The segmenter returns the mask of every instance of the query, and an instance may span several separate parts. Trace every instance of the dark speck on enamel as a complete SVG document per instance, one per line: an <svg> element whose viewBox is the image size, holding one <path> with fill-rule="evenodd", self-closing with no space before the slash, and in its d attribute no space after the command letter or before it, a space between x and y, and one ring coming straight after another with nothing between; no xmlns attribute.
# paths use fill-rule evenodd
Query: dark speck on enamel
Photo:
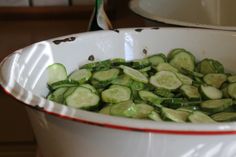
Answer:
<svg viewBox="0 0 236 157"><path fill-rule="evenodd" d="M156 30L160 28L158 27L154 27L151 29L156 29Z"/></svg>
<svg viewBox="0 0 236 157"><path fill-rule="evenodd" d="M119 33L119 30L117 29L112 30L116 32Z"/></svg>
<svg viewBox="0 0 236 157"><path fill-rule="evenodd" d="M75 37L68 37L68 38L56 40L53 41L54 44L58 45L62 43L63 42L70 42L75 40L77 38Z"/></svg>
<svg viewBox="0 0 236 157"><path fill-rule="evenodd" d="M94 55L90 55L88 58L89 61L94 61L95 59Z"/></svg>
<svg viewBox="0 0 236 157"><path fill-rule="evenodd" d="M148 53L146 49L143 49L143 54L146 55L148 54L146 53Z"/></svg>
<svg viewBox="0 0 236 157"><path fill-rule="evenodd" d="M144 29L135 29L136 32L140 32Z"/></svg>

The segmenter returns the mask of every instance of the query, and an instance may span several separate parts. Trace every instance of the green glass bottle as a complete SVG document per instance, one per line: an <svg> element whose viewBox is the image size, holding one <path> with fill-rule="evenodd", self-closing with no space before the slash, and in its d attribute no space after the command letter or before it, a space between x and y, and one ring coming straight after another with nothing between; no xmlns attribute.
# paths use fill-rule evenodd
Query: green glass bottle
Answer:
<svg viewBox="0 0 236 157"><path fill-rule="evenodd" d="M88 31L104 30L111 29L112 29L112 27L111 23L106 14L104 10L104 4L103 0L96 0L95 2L95 6L91 17L88 29Z"/></svg>

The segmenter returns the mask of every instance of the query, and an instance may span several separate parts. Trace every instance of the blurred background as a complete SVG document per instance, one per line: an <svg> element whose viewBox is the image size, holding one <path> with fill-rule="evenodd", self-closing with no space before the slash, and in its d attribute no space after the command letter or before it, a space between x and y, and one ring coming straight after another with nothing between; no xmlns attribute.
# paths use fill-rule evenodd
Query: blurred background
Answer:
<svg viewBox="0 0 236 157"><path fill-rule="evenodd" d="M0 60L16 50L36 42L47 39L65 35L87 31L89 20L92 13L94 1L92 0L0 0ZM0 89L0 125L1 123L0 132L0 157L35 157L36 155L37 145L28 119L25 111L23 105L8 96ZM151 23L147 23L143 18L133 13L128 7L128 0L107 0L105 4L105 9L114 27L114 28L137 27L151 25Z"/></svg>

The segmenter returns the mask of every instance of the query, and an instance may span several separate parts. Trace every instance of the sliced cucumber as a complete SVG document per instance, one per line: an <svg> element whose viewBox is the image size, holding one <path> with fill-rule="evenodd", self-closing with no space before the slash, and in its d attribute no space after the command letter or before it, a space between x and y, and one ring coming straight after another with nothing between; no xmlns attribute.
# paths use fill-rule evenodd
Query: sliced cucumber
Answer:
<svg viewBox="0 0 236 157"><path fill-rule="evenodd" d="M68 89L64 92L63 97L65 101L66 99L66 97L72 94L78 86L74 87L72 87L66 88Z"/></svg>
<svg viewBox="0 0 236 157"><path fill-rule="evenodd" d="M204 98L209 99L221 99L223 95L222 91L212 86L207 86L201 85L200 87L200 91Z"/></svg>
<svg viewBox="0 0 236 157"><path fill-rule="evenodd" d="M198 111L195 111L191 113L188 117L188 121L190 121L192 123L214 123L215 121L210 117L202 112Z"/></svg>
<svg viewBox="0 0 236 157"><path fill-rule="evenodd" d="M101 93L102 100L107 103L111 103L113 104L118 103L129 100L131 97L131 90L127 87L118 85L114 85L116 86L105 90Z"/></svg>
<svg viewBox="0 0 236 157"><path fill-rule="evenodd" d="M163 63L167 61L166 56L164 54L160 53L161 54L153 55L148 57L149 61L150 62L152 66L156 66L160 64L161 63Z"/></svg>
<svg viewBox="0 0 236 157"><path fill-rule="evenodd" d="M204 75L200 73L195 71L191 71L187 69L183 68L181 68L180 72L181 70L181 74L182 72L185 76L186 75L192 78L202 78Z"/></svg>
<svg viewBox="0 0 236 157"><path fill-rule="evenodd" d="M173 55L173 56L169 61L169 62L171 65L179 70L181 70L183 68L188 69L186 70L194 71L195 67L195 58L190 52L184 51L178 51L178 53L177 51L175 55Z"/></svg>
<svg viewBox="0 0 236 157"><path fill-rule="evenodd" d="M98 81L101 82L109 82L117 78L119 74L120 71L118 69L112 68L114 69L110 69L108 70L95 72L93 75L93 79Z"/></svg>
<svg viewBox="0 0 236 157"><path fill-rule="evenodd" d="M229 122L236 121L236 112L222 112L214 114L210 117L213 117L211 118L218 122Z"/></svg>
<svg viewBox="0 0 236 157"><path fill-rule="evenodd" d="M213 73L208 73L210 74L206 74L203 78L204 82L209 85L217 88L220 88L223 83L227 80L227 76L225 74Z"/></svg>
<svg viewBox="0 0 236 157"><path fill-rule="evenodd" d="M47 70L48 78L48 82L46 82L50 85L54 83L59 81L66 80L67 78L67 73L66 69L64 65L59 63L55 63L53 64L49 66L48 66Z"/></svg>
<svg viewBox="0 0 236 157"><path fill-rule="evenodd" d="M59 88L47 96L47 100L48 99L55 102L59 103L63 103L64 102L64 98L63 95L68 88L64 87L65 88Z"/></svg>
<svg viewBox="0 0 236 157"><path fill-rule="evenodd" d="M221 90L223 94L223 98L230 98L230 96L228 92L228 86L229 84L228 83L224 83L221 88Z"/></svg>
<svg viewBox="0 0 236 157"><path fill-rule="evenodd" d="M236 83L233 83L229 84L227 90L228 88L227 92L228 91L229 96L235 99L236 99Z"/></svg>
<svg viewBox="0 0 236 157"><path fill-rule="evenodd" d="M201 103L201 105L200 105L202 110L213 113L224 111L226 109L232 106L233 104L233 103L232 99L219 99L217 100L208 100Z"/></svg>
<svg viewBox="0 0 236 157"><path fill-rule="evenodd" d="M153 93L149 91L142 90L138 92L138 93L140 97L143 101L148 102L158 107L163 107L160 105L163 100L159 97Z"/></svg>
<svg viewBox="0 0 236 157"><path fill-rule="evenodd" d="M145 104L136 104L135 108L136 106L136 113L133 117L133 118L137 118L141 119L148 118L148 116L153 110L154 112L154 108L152 106Z"/></svg>
<svg viewBox="0 0 236 157"><path fill-rule="evenodd" d="M66 87L75 87L79 85L79 83L75 81L63 80L61 81L55 82L51 84L50 83L50 88L53 90L55 90L59 88Z"/></svg>
<svg viewBox="0 0 236 157"><path fill-rule="evenodd" d="M121 75L119 76L110 83L120 85L126 86L130 86L130 83L131 85L133 81L129 76L125 75Z"/></svg>
<svg viewBox="0 0 236 157"><path fill-rule="evenodd" d="M148 113L148 118L155 121L159 122L163 121L161 118L160 114L155 111L152 111L149 115Z"/></svg>
<svg viewBox="0 0 236 157"><path fill-rule="evenodd" d="M168 53L167 58L169 60L173 59L174 56L178 53L183 51L187 51L185 49L181 48L177 48L173 49Z"/></svg>
<svg viewBox="0 0 236 157"><path fill-rule="evenodd" d="M104 107L100 110L99 109L99 113L107 115L110 115L110 112L112 105L108 105Z"/></svg>
<svg viewBox="0 0 236 157"><path fill-rule="evenodd" d="M176 110L168 108L163 107L161 110L161 115L162 119L169 121L180 122L186 122L187 119L189 114L188 112Z"/></svg>
<svg viewBox="0 0 236 157"><path fill-rule="evenodd" d="M81 84L85 83L86 82L91 78L92 74L90 70L86 69L79 69L77 70L76 70L73 72L72 73L69 77L68 79L71 80L79 82Z"/></svg>
<svg viewBox="0 0 236 157"><path fill-rule="evenodd" d="M198 93L198 88L194 86L188 85L182 85L180 89L186 97L190 100L200 100L201 98L201 96L199 92Z"/></svg>
<svg viewBox="0 0 236 157"><path fill-rule="evenodd" d="M93 78L90 82L92 86L93 86L97 89L101 89L105 88L111 84L111 81L104 82L98 81L94 79Z"/></svg>
<svg viewBox="0 0 236 157"><path fill-rule="evenodd" d="M92 109L96 108L99 104L100 98L97 94L94 93L89 89L82 87L77 87L72 94L66 97L66 104L69 106L77 108L88 109Z"/></svg>
<svg viewBox="0 0 236 157"><path fill-rule="evenodd" d="M132 68L136 69L140 69L150 66L151 64L147 58L143 58L145 59L141 59L133 60L132 63Z"/></svg>
<svg viewBox="0 0 236 157"><path fill-rule="evenodd" d="M175 73L177 77L182 83L182 84L187 85L192 85L193 80L189 77L180 73Z"/></svg>
<svg viewBox="0 0 236 157"><path fill-rule="evenodd" d="M170 90L163 88L155 88L157 89L153 92L159 96L166 98L170 98L174 97L174 95Z"/></svg>
<svg viewBox="0 0 236 157"><path fill-rule="evenodd" d="M96 89L94 89L96 88L89 84L83 84L79 86L90 89L92 92L97 94L98 93Z"/></svg>
<svg viewBox="0 0 236 157"><path fill-rule="evenodd" d="M168 63L161 63L157 65L156 70L159 71L170 71L176 73L178 72L178 69L174 68L173 66Z"/></svg>
<svg viewBox="0 0 236 157"><path fill-rule="evenodd" d="M204 59L200 62L198 63L197 68L198 72L199 72L205 75L205 74L212 73L224 73L224 68L222 64L216 60L205 58L207 59Z"/></svg>
<svg viewBox="0 0 236 157"><path fill-rule="evenodd" d="M233 83L235 83L236 81L236 75L231 75L233 76L228 76L228 79L227 77L228 82Z"/></svg>
<svg viewBox="0 0 236 157"><path fill-rule="evenodd" d="M144 83L148 83L148 78L143 74L137 70L134 69L127 66L121 65L120 68L122 68L124 73L131 78L136 81L142 82Z"/></svg>
<svg viewBox="0 0 236 157"><path fill-rule="evenodd" d="M117 66L126 64L126 60L122 58L115 58L111 60L111 64L114 66Z"/></svg>
<svg viewBox="0 0 236 157"><path fill-rule="evenodd" d="M124 117L128 117L130 118L135 116L137 111L136 112L136 108L135 104L131 101L126 101L124 102L118 103L111 106L110 110L110 114L116 116Z"/></svg>
<svg viewBox="0 0 236 157"><path fill-rule="evenodd" d="M153 68L151 66L148 66L146 67L138 70L142 73L147 72L151 70Z"/></svg>
<svg viewBox="0 0 236 157"><path fill-rule="evenodd" d="M144 89L145 86L144 83L136 81L134 81L130 84L130 88L133 90L140 90Z"/></svg>
<svg viewBox="0 0 236 157"><path fill-rule="evenodd" d="M181 86L182 84L182 83L173 72L167 71L163 71L156 73L154 76L150 77L150 83L154 86L158 88L164 88L170 90L175 90Z"/></svg>
<svg viewBox="0 0 236 157"><path fill-rule="evenodd" d="M102 61L89 63L84 65L79 68L81 69L88 69L93 72L96 71L102 71L110 69L112 64L111 60L107 59L109 60L104 60Z"/></svg>

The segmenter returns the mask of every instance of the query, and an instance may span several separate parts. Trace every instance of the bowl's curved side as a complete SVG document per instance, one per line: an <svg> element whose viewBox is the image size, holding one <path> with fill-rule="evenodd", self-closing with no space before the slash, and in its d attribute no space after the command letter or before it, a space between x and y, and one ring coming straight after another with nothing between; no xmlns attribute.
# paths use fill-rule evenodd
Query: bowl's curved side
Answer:
<svg viewBox="0 0 236 157"><path fill-rule="evenodd" d="M199 1L177 0L179 1L163 0L158 1L152 0L147 1L145 0L131 0L129 4L130 9L135 13L149 20L153 21L182 26L193 27L205 28L223 30L236 30L235 19L232 19L228 14L236 9L233 8L235 2L231 1L223 1L220 3L217 1Z"/></svg>
<svg viewBox="0 0 236 157"><path fill-rule="evenodd" d="M101 126L108 128L114 128L124 130L149 132L167 134L194 135L229 135L236 134L236 123L208 124L183 124L160 122L159 123L151 121L130 119L103 115L82 110L72 108L49 101L43 98L46 94L47 76L45 70L48 65L55 62L63 63L71 71L81 64L87 62L90 55L94 55L97 60L119 57L123 57L129 60L160 52L167 52L173 48L180 47L185 48L195 53L198 58L210 57L222 60L225 64L226 68L232 71L234 70L234 59L236 46L235 44L236 38L235 33L230 32L194 29L159 28L136 28L132 29L123 29L112 31L102 31L77 34L41 42L35 44L13 54L2 61L0 69L0 82L5 91L23 103L36 109L65 119ZM48 59L39 59L45 57L31 57L35 54L38 56L46 56ZM222 52L227 49L227 56ZM30 59L32 64L27 64Z"/></svg>

